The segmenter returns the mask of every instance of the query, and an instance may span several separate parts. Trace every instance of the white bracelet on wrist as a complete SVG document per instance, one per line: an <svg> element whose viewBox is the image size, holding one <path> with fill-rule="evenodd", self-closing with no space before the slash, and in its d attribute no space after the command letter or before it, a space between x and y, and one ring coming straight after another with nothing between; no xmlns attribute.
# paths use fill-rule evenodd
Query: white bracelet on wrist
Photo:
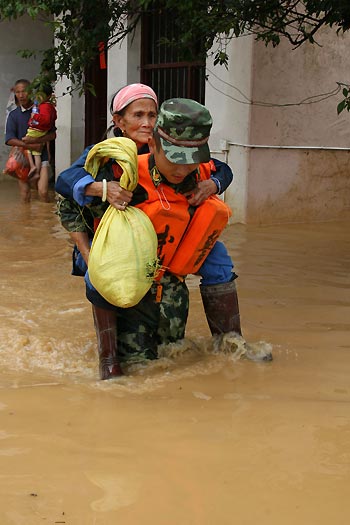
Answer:
<svg viewBox="0 0 350 525"><path fill-rule="evenodd" d="M103 188L102 195L102 202L105 202L107 198L107 181L108 180L104 179L102 181Z"/></svg>

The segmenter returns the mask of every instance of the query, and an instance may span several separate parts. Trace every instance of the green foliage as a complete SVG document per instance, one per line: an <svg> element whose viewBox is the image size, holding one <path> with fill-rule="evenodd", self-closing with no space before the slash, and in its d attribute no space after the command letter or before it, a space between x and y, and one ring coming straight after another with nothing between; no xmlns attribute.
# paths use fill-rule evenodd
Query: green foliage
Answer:
<svg viewBox="0 0 350 525"><path fill-rule="evenodd" d="M338 115L343 111L346 109L349 113L350 109L350 87L348 84L347 86L343 88L342 93L344 97L344 99L339 103L337 107L337 111Z"/></svg>
<svg viewBox="0 0 350 525"><path fill-rule="evenodd" d="M15 20L25 15L49 25L57 42L56 46L44 51L41 74L52 79L66 75L71 81L74 87L83 91L92 87L85 85L84 71L98 55L98 42L105 42L106 49L123 40L127 34L133 32L142 14L157 16L162 9L173 10L176 23L176 34L163 37L162 41L177 48L181 56L189 58L200 57L202 53L213 54L215 64L228 65L227 45L233 38L251 34L268 45L277 46L284 37L296 48L305 42L314 43L318 30L324 26L334 27L337 33L350 30L350 1L346 0L149 0L46 0L12 1L0 0L0 20ZM34 52L30 50L21 50L22 56L26 57L33 56ZM343 107L340 102L340 112L348 108L347 102Z"/></svg>

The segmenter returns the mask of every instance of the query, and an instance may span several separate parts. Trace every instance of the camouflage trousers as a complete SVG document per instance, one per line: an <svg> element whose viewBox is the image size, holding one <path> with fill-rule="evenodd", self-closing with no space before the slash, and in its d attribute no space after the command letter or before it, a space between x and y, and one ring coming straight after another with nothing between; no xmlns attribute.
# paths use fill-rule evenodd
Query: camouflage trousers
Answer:
<svg viewBox="0 0 350 525"><path fill-rule="evenodd" d="M92 290L87 283L87 296L90 301L97 306L111 310L116 311L116 324L118 344L118 356L121 363L135 363L158 358L157 348L159 344L175 342L180 339L184 338L189 306L189 292L185 282L170 274L165 274L159 284L154 282L148 293L136 306L129 308L122 308L116 307L105 301L96 290Z"/></svg>

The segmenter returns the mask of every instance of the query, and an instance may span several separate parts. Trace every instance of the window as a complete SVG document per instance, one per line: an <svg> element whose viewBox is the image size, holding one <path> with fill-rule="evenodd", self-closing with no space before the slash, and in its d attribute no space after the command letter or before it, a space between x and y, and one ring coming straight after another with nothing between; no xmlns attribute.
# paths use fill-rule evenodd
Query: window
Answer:
<svg viewBox="0 0 350 525"><path fill-rule="evenodd" d="M191 98L203 104L205 100L205 55L201 46L195 45L187 57L184 52L161 42L165 38L171 40L178 30L177 24L178 18L175 10L163 9L161 1L154 1L151 13L143 14L141 30L141 82L151 86L158 95L160 103L166 99L177 97Z"/></svg>

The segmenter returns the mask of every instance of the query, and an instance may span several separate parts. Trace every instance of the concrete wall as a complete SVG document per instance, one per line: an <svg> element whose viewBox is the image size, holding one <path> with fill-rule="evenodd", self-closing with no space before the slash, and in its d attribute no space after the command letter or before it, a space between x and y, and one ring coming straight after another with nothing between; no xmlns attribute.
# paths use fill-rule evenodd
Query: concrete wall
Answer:
<svg viewBox="0 0 350 525"><path fill-rule="evenodd" d="M294 51L284 42L279 48L268 50L261 44L254 45L253 71L253 100L282 104L296 103L305 100L308 104L274 107L252 106L250 144L296 147L278 149L260 148L250 149L250 168L247 201L247 221L256 223L297 222L344 219L350 217L350 151L331 148L349 148L350 115L346 112L338 117L336 109L342 95L331 97L319 102L322 97L304 99L334 91L337 87L336 81L345 81L344 75L350 66L348 51L350 35L337 37L334 30L322 31L319 37L320 46L308 44Z"/></svg>
<svg viewBox="0 0 350 525"><path fill-rule="evenodd" d="M225 200L232 206L234 213L233 220L238 222L259 223L271 223L346 219L350 216L350 167L349 138L350 115L346 112L338 117L336 108L342 94L321 100L323 94L333 92L337 87L336 82L350 80L346 77L350 64L349 50L350 34L337 36L334 30L324 30L319 36L320 46L307 44L295 50L286 42L275 48L243 38L232 41L230 48L230 60L228 73L222 66L214 71L221 80L216 80L213 88L209 71L207 105L211 109L214 119L213 137L214 147L220 148L220 139L225 137L229 141L227 159L236 175L235 180L226 193ZM247 107L246 102L250 97L256 104ZM219 101L217 90L218 85L223 95ZM304 100L310 104L297 104ZM253 145L266 147L249 147Z"/></svg>
<svg viewBox="0 0 350 525"><path fill-rule="evenodd" d="M0 42L0 136L4 138L5 115L7 102L10 94L10 89L18 78L27 78L31 81L39 72L41 59L39 50L44 49L51 46L52 38L52 34L48 27L41 22L34 22L28 17L23 17L19 19L11 22L1 21ZM36 59L23 59L16 54L19 49L28 49L26 48L38 50L38 55ZM0 173L1 173L7 158L9 151L2 138L0 145Z"/></svg>
<svg viewBox="0 0 350 525"><path fill-rule="evenodd" d="M248 101L251 97L252 85L252 66L254 42L250 36L246 38L234 40L229 47L230 62L228 70L223 66L214 66L212 60L207 61L206 75L207 75L205 103L213 117L213 126L209 144L213 156L228 162L234 173L234 180L225 193L224 200L232 207L233 213L232 222L245 222L246 218L248 178L249 168L249 151L245 149L230 149L229 142L233 141L241 143L249 142L250 133L251 107Z"/></svg>

